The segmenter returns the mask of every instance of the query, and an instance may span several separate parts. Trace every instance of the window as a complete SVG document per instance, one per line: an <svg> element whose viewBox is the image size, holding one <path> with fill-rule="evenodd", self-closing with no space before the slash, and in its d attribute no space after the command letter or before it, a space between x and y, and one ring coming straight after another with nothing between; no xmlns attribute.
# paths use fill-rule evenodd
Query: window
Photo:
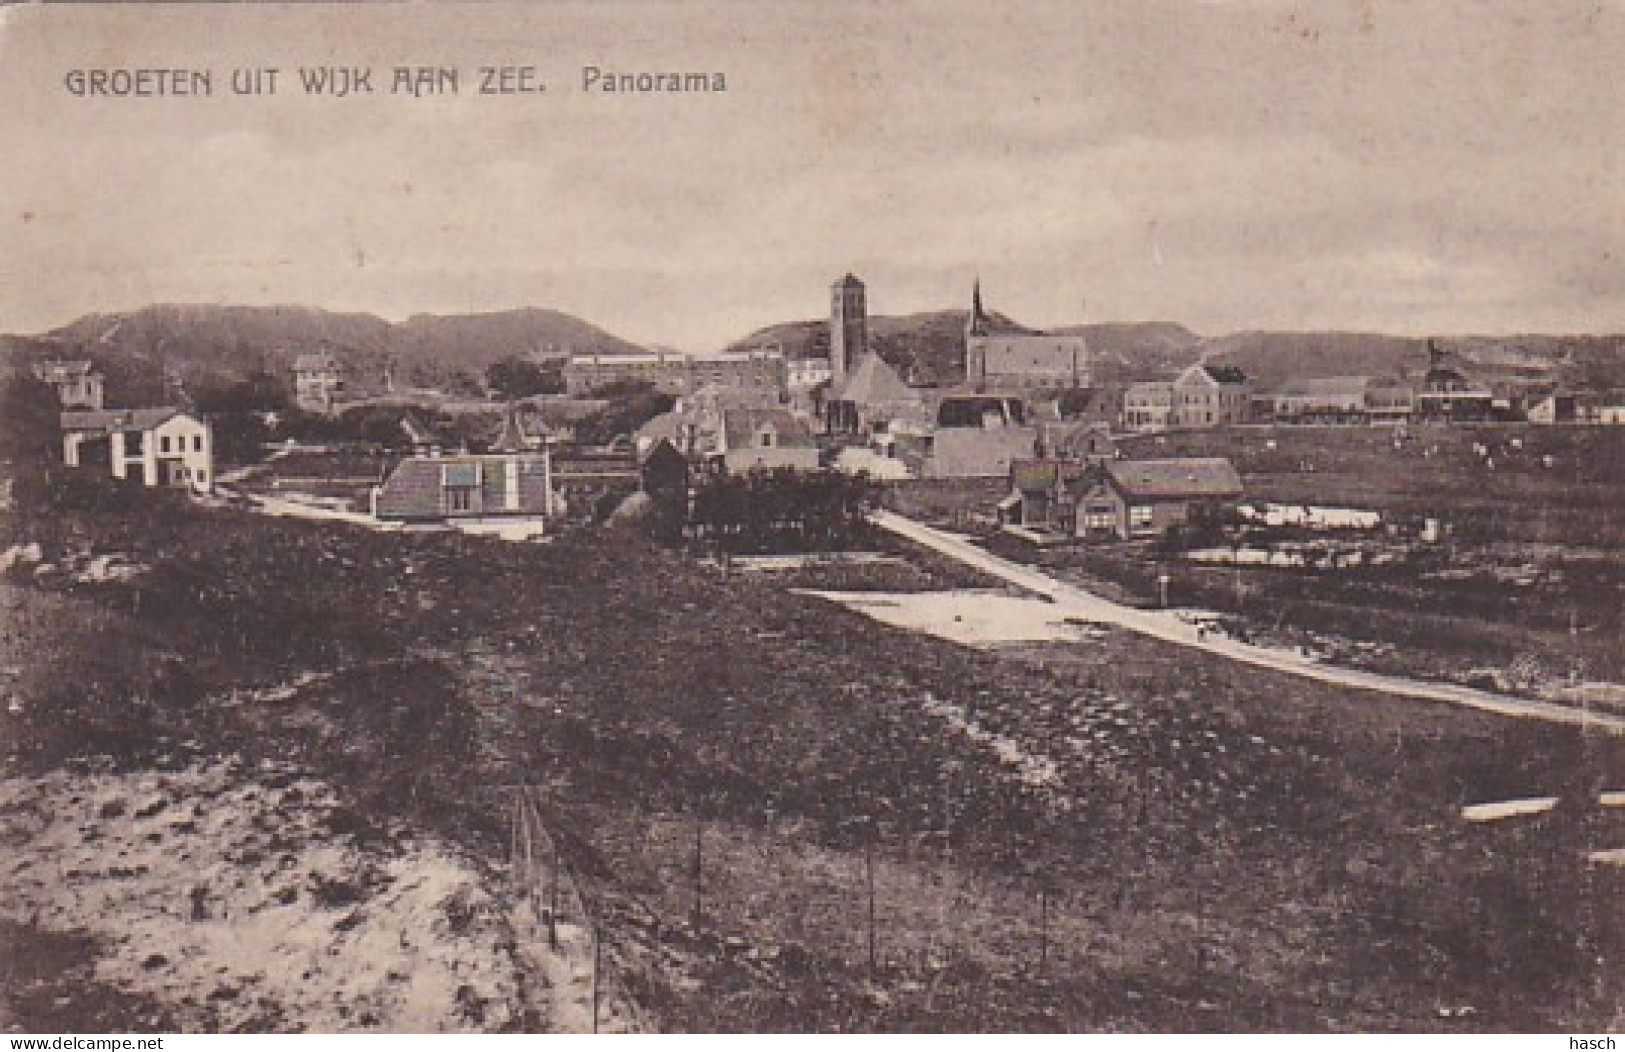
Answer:
<svg viewBox="0 0 1625 1052"><path fill-rule="evenodd" d="M759 448L773 448L775 444L775 434L772 430L764 429L758 434L757 443Z"/></svg>
<svg viewBox="0 0 1625 1052"><path fill-rule="evenodd" d="M475 491L473 487L457 486L446 488L446 508L448 512L469 512L474 510L474 495Z"/></svg>
<svg viewBox="0 0 1625 1052"><path fill-rule="evenodd" d="M162 436L160 439L160 452L168 454L167 453L171 452L171 440L169 436Z"/></svg>
<svg viewBox="0 0 1625 1052"><path fill-rule="evenodd" d="M1151 505L1135 505L1130 507L1129 519L1131 527L1143 527L1152 525L1153 509Z"/></svg>
<svg viewBox="0 0 1625 1052"><path fill-rule="evenodd" d="M203 437L201 434L193 435L193 452L201 452L203 447Z"/></svg>
<svg viewBox="0 0 1625 1052"><path fill-rule="evenodd" d="M1090 504L1085 507L1083 524L1086 530L1110 530L1116 528L1116 517L1115 508L1108 504Z"/></svg>

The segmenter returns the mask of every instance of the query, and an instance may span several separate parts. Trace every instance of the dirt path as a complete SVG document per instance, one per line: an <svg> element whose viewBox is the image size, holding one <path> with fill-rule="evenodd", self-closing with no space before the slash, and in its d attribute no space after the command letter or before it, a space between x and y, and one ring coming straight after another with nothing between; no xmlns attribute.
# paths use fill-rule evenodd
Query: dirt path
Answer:
<svg viewBox="0 0 1625 1052"><path fill-rule="evenodd" d="M1625 734L1625 717L1503 695L1458 685L1418 680L1317 663L1299 653L1256 646L1211 633L1169 611L1146 611L1111 602L1039 571L993 555L962 538L932 528L892 512L876 510L870 517L874 525L1050 600L1063 615L1117 627L1240 662L1331 684L1384 694L1459 705L1508 716L1587 726Z"/></svg>

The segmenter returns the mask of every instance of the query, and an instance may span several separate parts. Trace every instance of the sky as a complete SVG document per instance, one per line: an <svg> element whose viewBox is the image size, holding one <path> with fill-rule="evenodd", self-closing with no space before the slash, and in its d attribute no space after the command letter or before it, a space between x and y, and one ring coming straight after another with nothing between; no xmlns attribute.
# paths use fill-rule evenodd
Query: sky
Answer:
<svg viewBox="0 0 1625 1052"><path fill-rule="evenodd" d="M631 340L708 351L774 322L824 316L830 283L849 270L865 280L873 314L965 307L977 277L989 307L1031 325L1169 319L1210 335L1245 329L1355 329L1409 334L1625 331L1625 76L1625 1L1525 3L1236 0L801 2L613 0L592 4L29 5L0 8L0 125L7 145L0 184L0 332L40 332L84 314L164 302L301 304L389 317L538 306L570 312ZM79 97L65 87L72 70L211 69L211 97ZM587 65L609 72L721 72L725 93L607 95L582 89ZM298 67L370 66L374 92L345 98L305 95ZM393 67L455 66L461 91L435 98L390 93ZM479 66L533 66L545 92L481 96ZM276 94L234 95L233 69L278 68Z"/></svg>

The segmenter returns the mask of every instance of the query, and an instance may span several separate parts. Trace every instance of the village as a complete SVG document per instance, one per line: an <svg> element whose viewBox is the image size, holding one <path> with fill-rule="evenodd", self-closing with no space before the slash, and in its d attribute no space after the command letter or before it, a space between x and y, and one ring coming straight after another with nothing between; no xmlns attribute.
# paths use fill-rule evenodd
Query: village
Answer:
<svg viewBox="0 0 1625 1052"><path fill-rule="evenodd" d="M910 384L872 345L865 284L850 273L833 283L815 357L787 358L781 345L699 354L629 350L499 356L480 395L396 384L387 361L378 377L361 376L339 349L285 351L286 375L260 375L199 401L171 376L172 406L109 407L105 378L91 359L40 358L28 371L58 402L62 465L267 513L399 531L448 530L533 542L610 522L638 522L647 533L713 560L867 558L869 510L882 507L976 539L994 553L1142 605L1183 608L1201 631L1373 671L1438 679L1551 703L1625 712L1625 669L1610 642L1617 621L1608 590L1620 571L1610 556L1613 528L1561 507L1587 490L1625 416L1621 392L1565 389L1553 371L1480 369L1432 339L1414 373L1282 380L1261 391L1239 367L1196 361L1166 379L1105 381L1085 335L1028 330L986 310L978 281L963 316L957 383ZM1509 649L1505 622L1417 642L1411 617L1432 610L1471 609L1501 621L1515 608L1528 627ZM1473 497L1508 486L1508 506L1481 507Z"/></svg>
<svg viewBox="0 0 1625 1052"><path fill-rule="evenodd" d="M27 1019L84 1013L92 989L107 1025L346 1029L1124 1028L1377 1025L1444 1030L1497 1028L1543 1008L1553 1024L1609 1018L1618 927L1606 919L1625 844L1614 761L1625 717L1618 592L1625 580L1613 503L1625 432L1609 392L1558 389L1551 377L1490 378L1434 340L1409 376L1286 379L1260 391L1238 367L1197 361L1158 379L1114 380L1085 335L1026 330L985 309L978 284L957 336L957 383L925 382L879 354L860 279L836 280L810 358L764 344L706 354L605 349L495 355L484 385L407 383L336 348L283 348L284 369L229 382L150 377L166 396L131 405L96 361L43 345L11 377L15 427L5 543L7 816L35 853L6 879L44 922L5 914L11 937L69 962L3 995ZM58 929L164 948L139 954L58 943ZM174 873L169 846L212 867L192 881ZM109 838L119 862L102 870L79 836ZM344 964L309 986L311 947ZM1418 997L1417 960L1451 959ZM1353 949L1309 968L1297 945ZM69 657L48 672L23 656L42 647ZM1494 902L1540 902L1541 926ZM277 868L253 868L276 844L297 845ZM248 930L252 961L218 941ZM95 609L94 636L63 619ZM89 690L63 676L89 660ZM1591 993L1556 1003L1550 983Z"/></svg>

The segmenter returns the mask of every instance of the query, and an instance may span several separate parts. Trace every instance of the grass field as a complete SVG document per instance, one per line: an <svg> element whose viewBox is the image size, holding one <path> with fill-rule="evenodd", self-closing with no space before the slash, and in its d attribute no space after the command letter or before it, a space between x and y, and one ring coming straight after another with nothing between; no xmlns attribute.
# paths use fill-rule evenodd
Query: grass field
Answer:
<svg viewBox="0 0 1625 1052"><path fill-rule="evenodd" d="M72 551L119 552L146 571L129 580L86 585L25 575L4 589L8 706L0 710L7 784L82 768L137 774L224 756L288 764L332 787L331 834L343 846L441 837L473 871L501 873L508 853L508 786L522 779L541 788L545 817L603 926L609 960L656 1027L674 1030L1047 1030L1604 1029L1621 1025L1619 871L1585 864L1584 852L1625 843L1620 815L1586 802L1621 769L1619 743L1561 728L1325 688L1119 633L1085 646L976 650L893 629L789 589L897 584L897 568L729 575L611 531L522 546L455 535L394 535L159 503L141 517L85 513L9 521L6 541L37 540L50 560ZM105 933L55 931L13 893L4 917L19 946L52 946L60 968L40 977L13 957L0 965L0 1007L10 1027L44 1028L46 1008L82 981ZM1556 814L1484 828L1458 821L1461 804L1530 793L1562 794ZM198 1005L106 997L93 1023L117 1030L160 1015L184 1025L209 1018ZM924 559L902 576L909 587L973 584L960 572ZM26 829L10 845L27 857Z"/></svg>

